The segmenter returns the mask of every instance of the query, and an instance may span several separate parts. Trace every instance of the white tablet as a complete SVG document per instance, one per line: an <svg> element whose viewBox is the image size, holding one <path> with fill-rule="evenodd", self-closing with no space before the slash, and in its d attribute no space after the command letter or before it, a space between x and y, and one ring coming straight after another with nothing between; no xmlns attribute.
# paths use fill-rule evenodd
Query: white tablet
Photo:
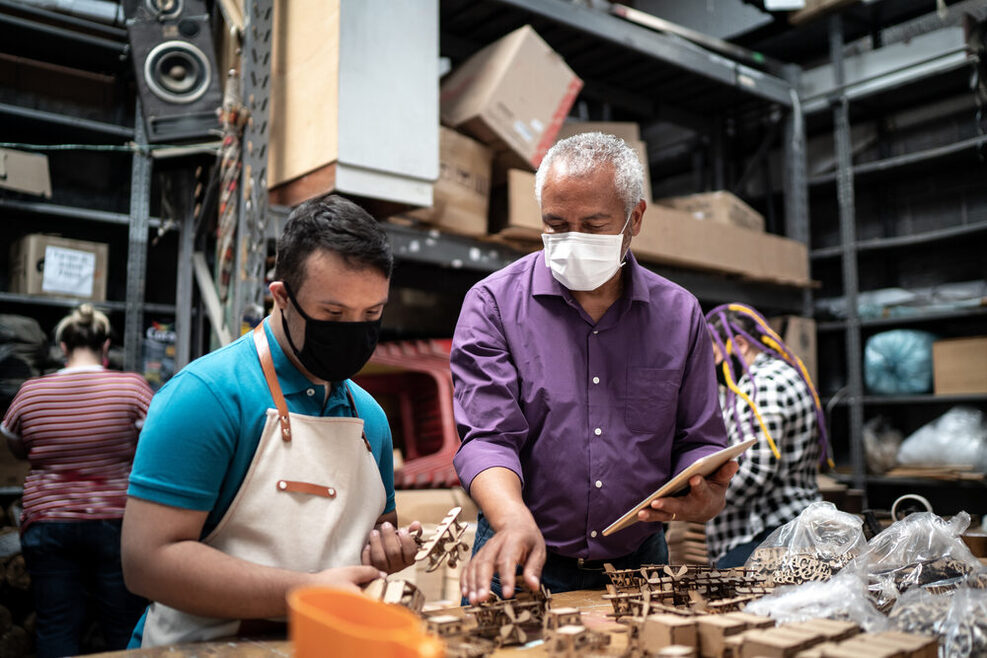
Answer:
<svg viewBox="0 0 987 658"><path fill-rule="evenodd" d="M603 536L608 536L637 522L637 514L657 499L671 496L686 488L690 479L695 475L707 476L716 471L728 461L740 455L758 440L754 438L726 448L698 459L614 522L603 531Z"/></svg>

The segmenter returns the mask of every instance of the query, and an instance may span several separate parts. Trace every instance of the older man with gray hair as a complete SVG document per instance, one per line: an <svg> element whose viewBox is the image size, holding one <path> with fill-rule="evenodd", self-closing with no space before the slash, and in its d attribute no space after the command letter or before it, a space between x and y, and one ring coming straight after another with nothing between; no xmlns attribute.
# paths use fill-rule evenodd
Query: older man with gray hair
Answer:
<svg viewBox="0 0 987 658"><path fill-rule="evenodd" d="M640 231L647 204L643 197L643 169L633 150L617 137L590 132L561 140L546 154L535 179L544 227L544 250L525 257L476 284L466 296L454 336L451 364L455 387L455 412L462 443L454 462L460 478L481 510L473 556L462 577L463 596L475 604L493 593L512 597L518 574L531 590L542 583L554 592L602 587L606 582L602 564L612 562L617 569L668 561L662 523L675 519L704 522L722 510L726 486L738 466L732 461L706 479L695 475L685 496L657 501L638 515L640 522L604 538L604 528L689 464L726 446L726 434L718 403L710 339L698 301L687 291L640 266L628 249Z"/></svg>

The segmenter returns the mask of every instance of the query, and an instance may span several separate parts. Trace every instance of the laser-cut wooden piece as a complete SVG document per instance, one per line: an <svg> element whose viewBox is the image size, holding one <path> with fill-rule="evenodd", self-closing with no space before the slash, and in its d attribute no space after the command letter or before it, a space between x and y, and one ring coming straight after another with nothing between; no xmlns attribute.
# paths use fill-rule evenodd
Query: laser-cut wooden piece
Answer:
<svg viewBox="0 0 987 658"><path fill-rule="evenodd" d="M428 564L425 569L428 572L436 571L444 562L451 568L455 568L460 560L464 557L469 548L461 539L467 529L467 523L457 521L462 508L454 507L449 511L432 536L423 542L415 556L416 563L428 559Z"/></svg>

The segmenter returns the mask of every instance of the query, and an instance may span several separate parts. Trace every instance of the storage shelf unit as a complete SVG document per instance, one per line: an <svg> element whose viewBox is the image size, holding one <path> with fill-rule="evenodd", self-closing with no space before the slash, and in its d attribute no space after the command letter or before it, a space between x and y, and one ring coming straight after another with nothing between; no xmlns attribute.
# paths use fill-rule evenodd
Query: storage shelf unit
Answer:
<svg viewBox="0 0 987 658"><path fill-rule="evenodd" d="M858 324L862 327L887 327L908 326L937 323L948 320L978 319L987 317L987 307L981 306L966 309L909 316L861 319ZM817 331L824 332L843 330L847 327L847 323L844 319L834 321L826 321L817 323Z"/></svg>
<svg viewBox="0 0 987 658"><path fill-rule="evenodd" d="M160 221L149 217L150 175L150 155L137 151L123 156L130 158L129 212L125 213L33 199L6 192L0 193L0 209L4 214L25 213L58 221L66 234L84 237L88 234L80 222L94 222L128 227L126 266L126 301L93 302L97 307L124 313L124 323L119 327L124 345L124 367L129 370L139 370L144 312L174 315L175 304L145 304L144 287L149 230L160 227ZM6 53L84 72L123 79L129 69L126 30L6 0L0 0L0 39ZM0 109L0 124L8 128L1 141L19 141L21 130L28 130L44 138L47 145L68 143L122 145L143 143L143 131L138 110L133 113L137 128L74 115L74 108L59 112L34 107L37 95L26 94L21 105L12 90L8 90ZM1 292L0 298L5 304L25 307L68 308L77 305L81 300ZM57 159L64 151L52 150L48 157Z"/></svg>
<svg viewBox="0 0 987 658"><path fill-rule="evenodd" d="M865 396L860 397L861 404L868 406L905 405L924 404L955 404L987 402L987 394L967 394L945 395L924 394L920 395ZM835 406L846 406L852 402L845 398L841 398L832 403ZM824 402L828 403L833 398L824 398Z"/></svg>
<svg viewBox="0 0 987 658"><path fill-rule="evenodd" d="M976 235L982 233L987 233L987 222L976 222L957 226L894 237L872 239L855 242L852 247L859 253L871 252L923 245L933 242L949 240ZM843 252L842 245L811 250L810 257L814 259L821 259L839 257Z"/></svg>
<svg viewBox="0 0 987 658"><path fill-rule="evenodd" d="M456 64L489 43L528 23L585 82L579 98L603 104L626 120L635 120L645 125L660 118L707 133L715 120L725 117L763 116L776 107L786 112L786 129L792 134L801 129L790 111L794 89L789 79L732 60L679 37L655 31L613 15L564 0L440 0L440 52ZM691 270L644 264L649 268L686 287L704 302L742 301L776 312L807 313L807 294L803 290ZM808 233L807 196L804 153L801 139L785 139L785 161L789 180L785 188L785 232L788 237L805 242ZM790 66L789 74L797 78L798 66Z"/></svg>
<svg viewBox="0 0 987 658"><path fill-rule="evenodd" d="M830 98L805 104L810 130L833 132L836 171L809 179L814 204L836 198L835 209L839 216L839 244L811 250L814 277L846 300L847 318L819 321L820 363L846 363L837 399L827 399L836 426L830 430L849 451L851 473L846 480L866 492L871 506L886 506L895 493L904 493L913 485L943 491L957 483L926 479L881 478L866 474L862 425L872 416L881 413L907 435L955 404L967 404L987 410L987 394L877 396L864 393L862 335L890 328L915 326L934 331L945 337L987 333L987 307L975 306L898 317L860 318L856 297L860 291L891 286L928 286L980 278L986 273L971 255L987 233L984 199L970 183L984 166L982 155L987 139L983 134L953 137L956 141L891 156L889 141L895 130L883 121L890 109L924 111L924 124L911 130L930 131L938 119L932 104L969 92L969 77L980 56L955 44L955 33L932 32L940 28L934 14L912 21L908 28L925 23L930 37L923 42L934 46L925 59L902 69L889 69L862 82L843 85L845 23L838 14L829 19L830 60L836 71L836 89ZM864 122L876 122L878 159L855 164L849 127ZM878 23L879 11L869 20L871 34L879 37L906 27ZM939 513L954 513L963 502L939 495ZM826 218L834 213L830 202L814 221L815 227L829 231ZM942 139L938 133L921 132L925 144ZM964 173L945 185L933 183L957 171ZM909 196L911 179L924 196ZM904 200L896 204L895 190L904 187ZM898 212L919 213L920 221L910 214L902 222ZM971 483L971 491L983 491L984 483ZM944 45L941 53L933 51L937 40ZM914 268L913 262L925 264L925 271ZM957 247L955 263L948 257ZM972 512L981 513L982 500ZM962 207L953 212L951 202Z"/></svg>

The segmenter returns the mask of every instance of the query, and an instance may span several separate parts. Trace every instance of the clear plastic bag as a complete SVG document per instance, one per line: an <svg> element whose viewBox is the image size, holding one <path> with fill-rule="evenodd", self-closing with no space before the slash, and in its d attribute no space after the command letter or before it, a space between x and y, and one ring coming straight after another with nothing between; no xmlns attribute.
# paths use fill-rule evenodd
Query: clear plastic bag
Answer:
<svg viewBox="0 0 987 658"><path fill-rule="evenodd" d="M980 570L981 564L972 554L960 536L970 523L969 513L960 512L948 522L931 512L914 513L895 523L871 539L865 552L859 555L848 568L854 570L865 581L876 605L883 609L895 601L902 593L916 586L928 588L935 592L947 591L962 584L967 576Z"/></svg>
<svg viewBox="0 0 987 658"><path fill-rule="evenodd" d="M771 594L748 604L744 610L753 614L771 617L780 623L804 621L812 619L823 618L854 622L868 632L879 632L887 629L887 620L871 604L864 581L855 573L843 572L824 582L810 582L799 585L782 587Z"/></svg>
<svg viewBox="0 0 987 658"><path fill-rule="evenodd" d="M944 622L952 601L952 593L934 594L922 588L916 588L902 594L894 604L888 615L888 621L890 628L903 632L936 635L941 634Z"/></svg>
<svg viewBox="0 0 987 658"><path fill-rule="evenodd" d="M811 504L797 517L771 533L752 554L745 566L748 572L763 579L766 585L798 584L803 582L826 580L839 571L867 547L862 528L862 522L858 517L838 510L831 502L817 502Z"/></svg>
<svg viewBox="0 0 987 658"><path fill-rule="evenodd" d="M898 451L898 460L901 464L924 465L959 464L972 466L987 473L987 419L982 411L971 407L957 406L952 408L943 415L921 427L905 439Z"/></svg>
<svg viewBox="0 0 987 658"><path fill-rule="evenodd" d="M875 416L866 422L863 428L863 439L868 473L877 474L883 474L897 465L897 455L903 439L901 432L890 425L884 416Z"/></svg>
<svg viewBox="0 0 987 658"><path fill-rule="evenodd" d="M953 596L947 613L941 625L942 638L940 655L944 658L981 658L987 655L987 590L962 587Z"/></svg>

